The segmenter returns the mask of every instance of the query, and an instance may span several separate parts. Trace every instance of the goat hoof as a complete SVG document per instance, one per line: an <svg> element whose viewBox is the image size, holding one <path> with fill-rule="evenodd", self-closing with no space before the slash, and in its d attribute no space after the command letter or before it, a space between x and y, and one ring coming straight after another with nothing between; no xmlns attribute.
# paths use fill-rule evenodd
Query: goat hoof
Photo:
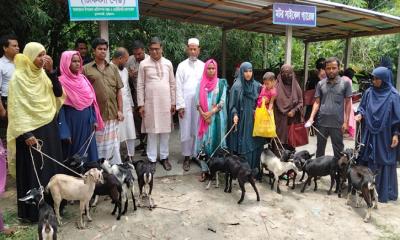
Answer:
<svg viewBox="0 0 400 240"><path fill-rule="evenodd" d="M120 216L119 215L116 219L116 220L120 220Z"/></svg>
<svg viewBox="0 0 400 240"><path fill-rule="evenodd" d="M341 198L341 194L338 194L338 198Z"/></svg>
<svg viewBox="0 0 400 240"><path fill-rule="evenodd" d="M329 192L326 194L331 195L331 191L327 191Z"/></svg>
<svg viewBox="0 0 400 240"><path fill-rule="evenodd" d="M291 189L294 190L295 188L295 186L292 186Z"/></svg>
<svg viewBox="0 0 400 240"><path fill-rule="evenodd" d="M374 209L378 209L378 205L376 203L373 207Z"/></svg>
<svg viewBox="0 0 400 240"><path fill-rule="evenodd" d="M362 220L366 223L368 223L370 221L370 217L366 217Z"/></svg>
<svg viewBox="0 0 400 240"><path fill-rule="evenodd" d="M281 191L279 190L276 192L279 194L281 194Z"/></svg>
<svg viewBox="0 0 400 240"><path fill-rule="evenodd" d="M305 190L304 191L302 188L301 193L304 193Z"/></svg>

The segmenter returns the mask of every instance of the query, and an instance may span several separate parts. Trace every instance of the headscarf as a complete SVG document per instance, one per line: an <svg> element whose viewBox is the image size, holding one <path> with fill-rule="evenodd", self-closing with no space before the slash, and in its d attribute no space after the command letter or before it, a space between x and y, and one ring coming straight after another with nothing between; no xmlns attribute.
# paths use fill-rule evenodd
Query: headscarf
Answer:
<svg viewBox="0 0 400 240"><path fill-rule="evenodd" d="M208 108L207 95L210 92L214 90L218 82L218 78L217 75L218 71L218 67L217 62L213 59L209 59L205 64L199 90L199 104L203 112L208 112ZM200 118L200 125L198 131L198 136L201 138L208 129L208 125L205 120L201 117ZM215 75L211 77L208 76L207 71L208 67L211 63L215 65Z"/></svg>
<svg viewBox="0 0 400 240"><path fill-rule="evenodd" d="M276 106L281 113L286 113L288 112L295 106L299 103L301 97L297 94L302 91L296 79L294 71L292 66L287 64L284 64L281 68L281 72L277 77L277 81L276 90L277 88ZM288 79L283 79L282 76L282 72L284 71L290 71L292 74L292 78Z"/></svg>
<svg viewBox="0 0 400 240"><path fill-rule="evenodd" d="M83 70L82 59L78 51L63 51L60 62L60 69L61 75L59 79L66 93L67 97L64 103L65 105L69 105L78 110L82 110L92 105L93 104L96 115L97 123L97 129L101 131L104 127L104 123L101 116L98 104L97 104L95 92L91 84L87 78L82 74ZM71 62L74 55L78 55L80 59L80 67L77 74L72 73L70 69Z"/></svg>
<svg viewBox="0 0 400 240"><path fill-rule="evenodd" d="M379 88L372 86L369 91L370 92L367 100L368 102L368 106L365 110L365 118L366 124L372 133L377 133L381 131L385 125L386 121L384 121L388 116L391 110L388 106L391 106L390 103L394 99L391 97L398 95L397 90L392 86L391 79L391 72L388 68L384 67L379 67L374 69L372 73L373 76L381 80L382 80L382 84ZM396 101L395 104L399 104Z"/></svg>
<svg viewBox="0 0 400 240"><path fill-rule="evenodd" d="M8 106L8 118L9 120L7 132L8 158L10 162L10 172L14 177L16 173L15 162L16 147L15 142L16 138L25 133L32 131L49 123L54 119L57 109L57 100L53 92L53 86L51 81L46 74L43 68L38 68L34 63L35 58L43 51L45 50L44 46L36 42L30 42L25 47L23 54L17 54L14 59L16 67L15 71L9 83Z"/></svg>
<svg viewBox="0 0 400 240"><path fill-rule="evenodd" d="M238 80L240 80L243 91L243 96L251 99L255 101L255 100L258 96L258 95L254 93L253 82L255 81L254 78L254 72L250 80L246 80L244 77L244 72L250 69L252 69L252 64L248 62L243 62L240 67L240 73L238 77Z"/></svg>

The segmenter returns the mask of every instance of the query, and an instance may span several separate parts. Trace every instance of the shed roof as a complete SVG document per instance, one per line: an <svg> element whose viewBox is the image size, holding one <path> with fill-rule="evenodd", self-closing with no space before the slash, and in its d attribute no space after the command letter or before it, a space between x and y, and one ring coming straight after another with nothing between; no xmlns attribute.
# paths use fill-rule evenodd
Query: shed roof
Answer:
<svg viewBox="0 0 400 240"><path fill-rule="evenodd" d="M274 2L310 5L316 6L317 10L317 27L311 27L293 26L293 37L309 42L364 36L398 33L400 32L400 17L394 16L373 11L327 1L317 0L266 1L262 0L163 0L141 0L139 9L142 15L169 19L173 19L179 21L203 24L221 27L226 30L235 29L264 33L280 35L285 35L285 26L281 25L276 25L272 23Z"/></svg>

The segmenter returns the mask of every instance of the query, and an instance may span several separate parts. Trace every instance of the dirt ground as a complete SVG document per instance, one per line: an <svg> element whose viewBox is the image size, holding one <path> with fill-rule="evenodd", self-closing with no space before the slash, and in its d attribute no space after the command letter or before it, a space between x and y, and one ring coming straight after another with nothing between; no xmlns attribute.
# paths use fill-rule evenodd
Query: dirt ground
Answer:
<svg viewBox="0 0 400 240"><path fill-rule="evenodd" d="M281 182L282 195L270 190L266 176L263 182L256 184L260 193L261 201L257 203L255 193L249 184L246 184L246 195L242 205L237 204L240 194L240 189L235 182L231 193L224 193L223 188L224 181L222 175L220 188L213 186L208 190L204 189L207 184L198 182L198 168L193 165L192 170L188 175L165 176L160 177L164 172L158 168L156 173L159 177L155 179L153 193L153 198L158 207L151 211L146 208L139 208L134 212L132 202L129 203L129 212L118 221L110 214L114 206L108 201L100 200L96 210L92 212L93 222L88 223L86 229L80 231L76 227L76 221L78 217L78 205L69 205L66 209L66 217L63 224L59 229L59 239L86 239L90 240L101 239L113 240L126 239L175 239L179 240L200 239L328 239L400 239L400 207L398 201L379 205L378 209L372 211L372 220L368 223L363 223L363 218L366 212L365 202L361 208L354 208L355 203L347 207L345 198L339 198L334 194L327 196L329 177L325 177L320 180L319 188L315 193L312 187L307 188L304 194L299 193L303 183L297 182L295 190L289 189L285 186L285 182ZM15 190L10 185L5 195L0 201L2 210L15 209ZM309 146L302 147L315 151L315 140L311 139ZM174 164L174 168L181 169L181 165Z"/></svg>

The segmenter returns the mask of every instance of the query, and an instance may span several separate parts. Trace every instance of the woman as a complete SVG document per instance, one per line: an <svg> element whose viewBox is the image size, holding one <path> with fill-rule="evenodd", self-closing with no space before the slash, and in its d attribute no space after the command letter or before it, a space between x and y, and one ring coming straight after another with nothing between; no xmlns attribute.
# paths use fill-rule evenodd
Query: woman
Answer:
<svg viewBox="0 0 400 240"><path fill-rule="evenodd" d="M96 99L94 89L88 80L82 73L83 68L82 59L78 51L66 51L62 53L60 64L60 74L59 80L67 96L59 115L60 129L61 140L64 140L62 145L63 153L63 158L66 159L75 155L87 157L87 162L94 162L98 160L98 156L96 143L96 139L93 135L96 127L103 130L104 125Z"/></svg>
<svg viewBox="0 0 400 240"><path fill-rule="evenodd" d="M399 107L400 97L396 89L392 86L391 79L391 71L385 67L379 67L373 70L373 86L368 89L364 94L358 109L358 113L355 117L356 121L363 119L361 124L362 128L362 139L361 141L364 145L363 151L359 160L361 164L369 167L372 171L376 171L377 175L375 179L378 193L378 200L381 202L386 202L390 200L397 201L398 193L396 165L396 160L398 152L398 138L400 127L400 109Z"/></svg>
<svg viewBox="0 0 400 240"><path fill-rule="evenodd" d="M232 125L237 125L237 130L231 132L228 139L228 146L231 151L244 157L247 161L252 169L259 168L260 156L263 149L264 139L262 138L252 136L254 123L254 114L256 106L256 101L261 89L261 84L254 79L251 62L243 62L240 67L240 72L238 77L235 81L230 91L229 106L229 120L230 128Z"/></svg>
<svg viewBox="0 0 400 240"><path fill-rule="evenodd" d="M61 105L59 99L63 94L62 86L53 70L53 63L51 57L48 56L43 46L40 43L33 42L26 44L23 54L17 54L15 58L16 71L9 83L8 107L9 113L9 123L7 131L7 139L10 163L10 171L13 176L16 176L17 194L17 199L25 196L26 192L32 188L40 187L32 164L32 156L35 165L40 183L45 187L53 175L60 172L59 166L54 162L46 158L42 161L42 156L35 150L29 148L32 146L41 149L42 152L59 161L63 160L57 118L57 110ZM36 222L38 219L38 213L37 206L31 205L18 201L18 217L25 221Z"/></svg>
<svg viewBox="0 0 400 240"><path fill-rule="evenodd" d="M276 85L277 92L276 103L274 106L274 114L276 127L276 131L279 138L282 143L290 148L294 148L294 146L290 146L288 142L288 126L294 123L298 123L302 120L301 118L303 103L302 91L296 79L294 71L291 65L286 64L281 67L280 73L277 78L277 87Z"/></svg>
<svg viewBox="0 0 400 240"><path fill-rule="evenodd" d="M227 116L225 104L226 104L226 98L227 80L217 78L218 68L217 62L213 59L209 59L205 64L205 65L201 81L197 91L196 101L197 109L199 112L199 126L197 136L195 143L195 148L198 154L202 149L209 157L221 143L221 147L226 148L226 144L224 139L222 139L226 131L226 126ZM200 181L204 181L208 169L207 164L203 161L201 161L202 175Z"/></svg>

